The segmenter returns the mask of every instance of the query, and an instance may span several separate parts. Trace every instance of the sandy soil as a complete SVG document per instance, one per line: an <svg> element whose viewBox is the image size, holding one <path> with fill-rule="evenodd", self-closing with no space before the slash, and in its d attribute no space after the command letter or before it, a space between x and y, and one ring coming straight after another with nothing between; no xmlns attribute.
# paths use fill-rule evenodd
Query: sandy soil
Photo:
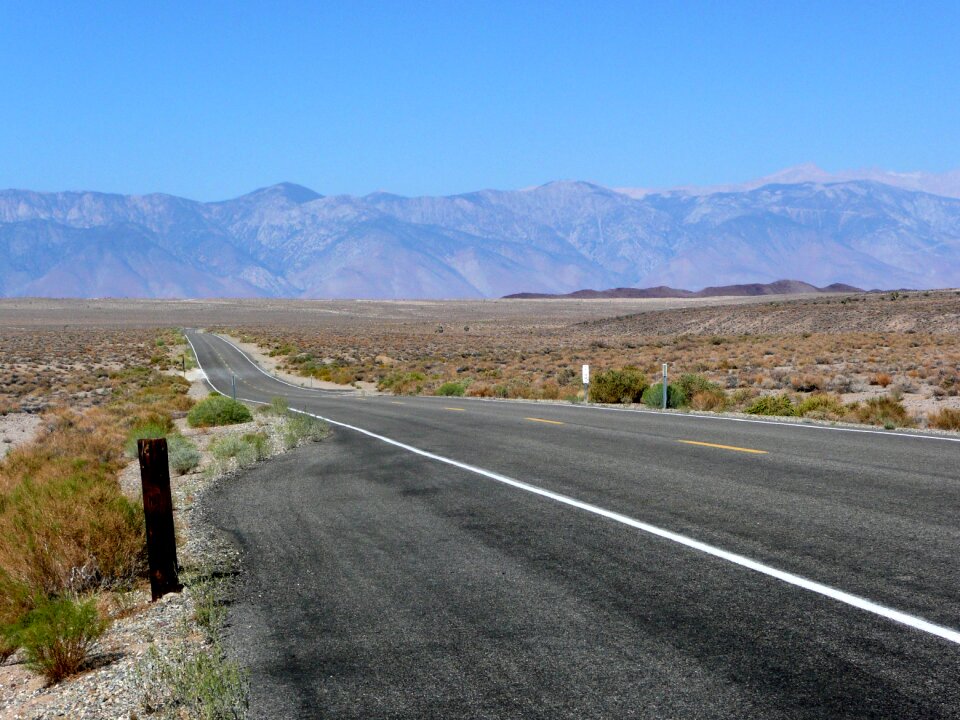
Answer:
<svg viewBox="0 0 960 720"><path fill-rule="evenodd" d="M382 394L377 390L376 383L363 381L357 382L353 386L303 377L286 371L280 368L278 359L264 352L262 347L254 343L242 341L238 338L224 334L220 335L234 344L255 360L265 371L287 382L304 387L332 390L351 390L362 395L377 395Z"/></svg>
<svg viewBox="0 0 960 720"><path fill-rule="evenodd" d="M18 446L32 441L40 431L41 419L37 415L25 413L11 413L0 417L0 458L4 457L9 451Z"/></svg>

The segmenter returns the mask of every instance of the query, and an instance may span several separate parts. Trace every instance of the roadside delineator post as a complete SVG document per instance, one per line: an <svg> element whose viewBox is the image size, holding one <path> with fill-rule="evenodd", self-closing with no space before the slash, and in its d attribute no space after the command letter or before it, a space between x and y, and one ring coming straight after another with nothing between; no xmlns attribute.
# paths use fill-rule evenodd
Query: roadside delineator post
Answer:
<svg viewBox="0 0 960 720"><path fill-rule="evenodd" d="M667 409L668 401L668 364L663 362L662 367L662 408L663 410Z"/></svg>
<svg viewBox="0 0 960 720"><path fill-rule="evenodd" d="M169 592L180 592L183 588L178 579L178 565L168 462L167 443L165 438L138 440L138 456L140 465L152 601L156 601Z"/></svg>
<svg viewBox="0 0 960 720"><path fill-rule="evenodd" d="M235 402L236 400L236 395L237 397L236 388L236 374L232 375L232 398Z"/></svg>
<svg viewBox="0 0 960 720"><path fill-rule="evenodd" d="M582 364L582 379L584 387L584 402L589 405L589 380L590 376L588 364Z"/></svg>

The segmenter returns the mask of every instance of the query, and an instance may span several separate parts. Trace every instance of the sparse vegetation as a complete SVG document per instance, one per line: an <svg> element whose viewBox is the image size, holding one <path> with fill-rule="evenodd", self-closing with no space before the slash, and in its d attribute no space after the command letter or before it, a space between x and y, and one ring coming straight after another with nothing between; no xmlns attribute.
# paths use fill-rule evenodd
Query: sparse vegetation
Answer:
<svg viewBox="0 0 960 720"><path fill-rule="evenodd" d="M108 625L100 616L93 599L82 602L65 597L43 600L24 615L12 629L8 628L6 634L11 640L10 645L23 647L28 667L41 674L52 684L79 671L87 660L90 649Z"/></svg>
<svg viewBox="0 0 960 720"><path fill-rule="evenodd" d="M222 644L223 625L226 615L226 596L229 591L228 582L205 568L184 579L194 599L195 621L205 635L200 645L183 642L162 651L152 646L138 668L143 695L144 710L150 714L159 714L165 718L201 718L205 720L242 720L246 718L249 701L249 674L235 662L228 658Z"/></svg>

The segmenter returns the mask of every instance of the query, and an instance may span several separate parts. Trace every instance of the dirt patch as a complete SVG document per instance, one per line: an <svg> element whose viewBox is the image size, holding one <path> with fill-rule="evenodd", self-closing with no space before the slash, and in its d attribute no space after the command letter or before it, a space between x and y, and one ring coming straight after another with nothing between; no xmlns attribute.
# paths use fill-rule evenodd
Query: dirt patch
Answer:
<svg viewBox="0 0 960 720"><path fill-rule="evenodd" d="M41 426L41 419L37 415L25 413L11 413L0 417L0 460L9 452L18 446L31 442L39 433Z"/></svg>

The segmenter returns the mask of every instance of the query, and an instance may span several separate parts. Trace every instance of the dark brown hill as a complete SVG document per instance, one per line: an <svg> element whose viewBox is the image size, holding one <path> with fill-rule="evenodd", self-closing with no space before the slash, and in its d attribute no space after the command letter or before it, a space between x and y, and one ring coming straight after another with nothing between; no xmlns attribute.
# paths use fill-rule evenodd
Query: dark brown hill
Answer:
<svg viewBox="0 0 960 720"><path fill-rule="evenodd" d="M645 288L619 288L600 290L585 289L566 294L520 293L505 296L505 299L562 299L675 298L692 298L734 296L752 296L825 293L859 293L865 290L849 285L836 283L821 288L805 282L792 280L780 280L770 283L758 283L708 287L696 292L664 286Z"/></svg>

